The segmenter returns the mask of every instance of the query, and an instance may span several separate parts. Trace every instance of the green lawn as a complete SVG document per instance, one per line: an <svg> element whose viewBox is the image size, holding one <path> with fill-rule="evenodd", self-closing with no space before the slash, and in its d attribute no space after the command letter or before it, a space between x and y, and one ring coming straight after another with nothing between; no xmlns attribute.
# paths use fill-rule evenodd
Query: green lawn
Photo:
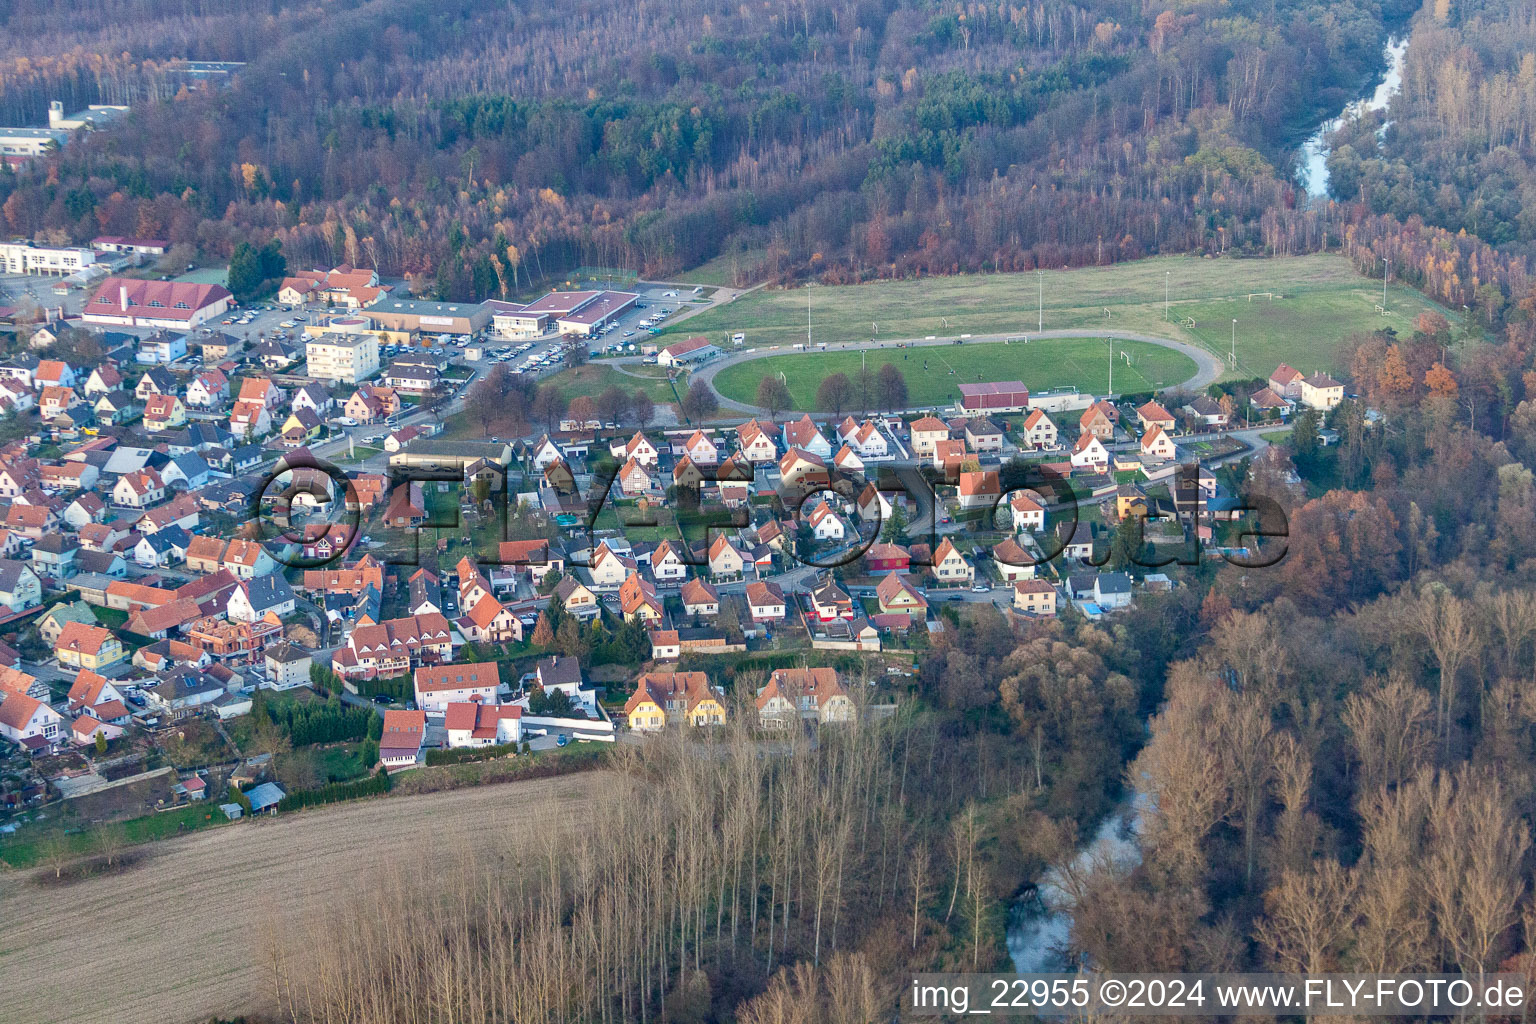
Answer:
<svg viewBox="0 0 1536 1024"><path fill-rule="evenodd" d="M1103 339L1046 339L1029 343L971 343L863 353L853 350L774 355L725 366L714 378L715 388L725 397L752 404L763 375L784 373L796 410L814 410L816 392L824 377L840 371L854 377L864 354L872 371L888 361L904 372L911 406L940 406L957 400L959 383L1019 379L1032 389L1072 386L1097 395L1106 392L1109 382L1109 346ZM1196 373L1196 363L1180 352L1147 343L1115 341L1114 388L1119 392L1138 392L1178 384Z"/></svg>
<svg viewBox="0 0 1536 1024"><path fill-rule="evenodd" d="M784 346L806 342L808 304L814 343L978 334L1023 334L1037 329L1037 296L1043 283L1044 329L1117 328L1198 343L1225 356L1231 341L1231 319L1238 318L1238 375L1265 375L1282 359L1306 370L1333 368L1332 352L1345 335L1386 325L1406 334L1419 310L1438 307L1414 291L1397 284L1389 288L1387 317L1375 312L1381 300L1380 284L1356 274L1344 256L1323 254L1269 259L1204 259L1193 257L1163 257L1110 266L1046 272L1038 282L1034 273L956 276L789 289L765 288L663 332L718 338L741 330L749 347ZM1193 330L1180 326L1185 317L1195 319ZM1170 300L1165 320L1164 283ZM1261 292L1275 295L1270 299L1248 295Z"/></svg>
<svg viewBox="0 0 1536 1024"><path fill-rule="evenodd" d="M658 376L655 368L642 366L632 368L641 376L632 376L600 361L553 374L540 383L556 386L568 401L579 396L594 396L615 385L629 394L639 390L645 391L656 405L673 404L676 400L662 370Z"/></svg>
<svg viewBox="0 0 1536 1024"><path fill-rule="evenodd" d="M227 818L218 809L216 800L209 799L175 810L151 814L113 824L93 825L67 832L57 824L50 826L25 825L18 834L22 838L8 837L0 840L0 861L14 868L26 868L41 862L47 853L47 846L54 838L62 838L70 857L86 856L97 850L98 838L103 830L110 829L119 833L124 847L166 838L189 831L227 823Z"/></svg>

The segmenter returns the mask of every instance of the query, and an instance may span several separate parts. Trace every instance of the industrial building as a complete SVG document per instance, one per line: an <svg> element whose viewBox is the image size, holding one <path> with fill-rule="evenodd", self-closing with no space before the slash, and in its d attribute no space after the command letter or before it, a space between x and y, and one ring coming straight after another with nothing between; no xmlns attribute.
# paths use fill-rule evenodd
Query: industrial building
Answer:
<svg viewBox="0 0 1536 1024"><path fill-rule="evenodd" d="M97 289L86 304L81 317L85 322L129 326L146 326L185 329L196 327L225 314L232 299L231 293L221 286L186 282L157 282L109 276Z"/></svg>
<svg viewBox="0 0 1536 1024"><path fill-rule="evenodd" d="M419 332L425 334L471 335L483 329L491 322L491 312L481 303L454 303L388 298L369 308L366 314L378 327L388 331Z"/></svg>
<svg viewBox="0 0 1536 1024"><path fill-rule="evenodd" d="M719 355L721 351L704 337L693 337L685 341L679 342L662 349L657 358L658 366L678 366L695 363L702 363Z"/></svg>
<svg viewBox="0 0 1536 1024"><path fill-rule="evenodd" d="M584 336L593 334L634 307L639 295L634 293L592 290L582 291L552 292L527 305L495 301L485 303L491 312L496 333L507 338L535 337L541 335L552 321L561 334Z"/></svg>
<svg viewBox="0 0 1536 1024"><path fill-rule="evenodd" d="M435 440L419 438L410 442L406 448L390 456L389 465L392 471L415 469L427 471L434 470L462 473L467 467L483 459L504 469L511 463L513 452L510 444L501 442L485 442L462 440Z"/></svg>
<svg viewBox="0 0 1536 1024"><path fill-rule="evenodd" d="M89 249L40 245L25 240L8 243L0 243L0 272L11 274L39 274L65 276L75 273L93 264L97 255Z"/></svg>
<svg viewBox="0 0 1536 1024"><path fill-rule="evenodd" d="M0 127L0 157L10 166L19 166L56 148L62 147L68 140L69 132L58 129L31 127Z"/></svg>
<svg viewBox="0 0 1536 1024"><path fill-rule="evenodd" d="M1029 389L1020 381L1004 381L1006 382L963 383L958 386L961 394L960 408L966 412L983 414L1021 411L1029 406Z"/></svg>

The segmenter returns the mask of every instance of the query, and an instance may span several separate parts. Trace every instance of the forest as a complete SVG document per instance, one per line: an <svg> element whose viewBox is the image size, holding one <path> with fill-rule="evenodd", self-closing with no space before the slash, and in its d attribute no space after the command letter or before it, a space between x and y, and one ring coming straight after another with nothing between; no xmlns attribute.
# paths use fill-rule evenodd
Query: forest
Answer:
<svg viewBox="0 0 1536 1024"><path fill-rule="evenodd" d="M6 229L21 236L83 240L104 232L164 236L225 260L239 243L281 242L290 266L364 264L450 299L520 294L578 265L626 265L659 276L722 258L738 280L892 276L1112 262L1155 252L1295 252L1342 244L1347 229L1385 238L1404 226L1358 205L1305 208L1294 182L1297 142L1380 71L1382 41L1415 11L1413 0L1240 0L1146 4L1120 0L1042 0L1022 5L881 0L819 4L617 4L594 0L556 6L391 0L241 5L120 0L76 7L56 0L7 11L11 48L0 63L0 118L39 124L49 99L135 102L128 125L75 142L46 162L0 177L0 204ZM248 61L228 90L186 90L164 71L174 57ZM1501 271L1485 253L1477 286L1445 285L1446 301L1467 302ZM1452 255L1463 283L1470 253ZM1515 3L1489 21L1523 17ZM1525 289L1499 280L1505 299Z"/></svg>

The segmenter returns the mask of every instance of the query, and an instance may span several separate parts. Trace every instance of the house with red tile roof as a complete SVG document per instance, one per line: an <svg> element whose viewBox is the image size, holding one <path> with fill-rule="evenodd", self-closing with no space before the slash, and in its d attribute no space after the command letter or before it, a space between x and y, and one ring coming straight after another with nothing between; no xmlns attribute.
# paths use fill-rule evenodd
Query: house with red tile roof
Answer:
<svg viewBox="0 0 1536 1024"><path fill-rule="evenodd" d="M389 773L416 767L421 762L421 751L425 736L426 716L422 710L385 710L383 728L379 743L379 754L381 763Z"/></svg>
<svg viewBox="0 0 1536 1024"><path fill-rule="evenodd" d="M444 723L449 748L468 748L517 744L522 742L521 720L525 709L521 705L488 703L473 701L446 704Z"/></svg>
<svg viewBox="0 0 1536 1024"><path fill-rule="evenodd" d="M501 682L498 662L491 661L462 664L450 664L419 667L412 673L416 706L432 715L441 714L449 703L475 701L490 704L497 704L499 687Z"/></svg>

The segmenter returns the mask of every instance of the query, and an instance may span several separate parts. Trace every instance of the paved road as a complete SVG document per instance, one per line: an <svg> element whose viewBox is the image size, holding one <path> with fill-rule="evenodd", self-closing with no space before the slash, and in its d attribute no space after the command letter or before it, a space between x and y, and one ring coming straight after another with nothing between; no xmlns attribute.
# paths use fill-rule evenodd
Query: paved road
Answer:
<svg viewBox="0 0 1536 1024"><path fill-rule="evenodd" d="M1114 330L1063 329L1027 333L1031 340L1045 340L1062 338L1103 337L1148 343L1175 350L1195 360L1197 373L1176 386L1193 391L1201 390L1218 379L1225 370L1224 363L1205 349L1188 343L1137 332ZM953 345L956 339L950 336L941 338L893 339L870 342L850 342L829 346L825 351L856 350L888 350ZM790 354L794 351L781 348L776 351L760 349L728 354L693 371L693 379L703 380L712 387L715 375L727 366L769 356ZM767 409L732 400L720 395L720 407L751 415L767 415ZM1021 332L973 335L965 340L967 344L996 342L1019 337Z"/></svg>

